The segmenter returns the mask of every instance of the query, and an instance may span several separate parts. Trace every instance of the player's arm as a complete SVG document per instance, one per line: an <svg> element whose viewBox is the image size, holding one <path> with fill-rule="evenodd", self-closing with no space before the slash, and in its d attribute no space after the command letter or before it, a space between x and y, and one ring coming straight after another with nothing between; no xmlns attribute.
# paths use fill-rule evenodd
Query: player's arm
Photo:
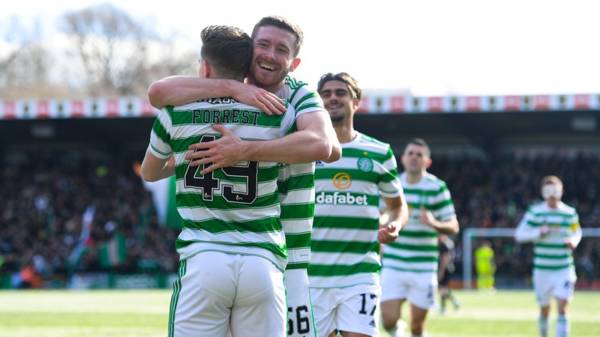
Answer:
<svg viewBox="0 0 600 337"><path fill-rule="evenodd" d="M279 162L290 164L301 163L305 163L320 160L326 162L332 162L338 160L341 156L341 147L331 123L329 116L324 110L319 110L314 112L302 114L297 120L298 131L292 133L281 138L268 141L258 142L252 141L246 142L246 153L251 159L246 160L270 161Z"/></svg>
<svg viewBox="0 0 600 337"><path fill-rule="evenodd" d="M141 176L146 181L156 181L170 176L174 174L176 164L171 145L171 136L170 131L172 127L172 123L169 112L173 107L168 107L159 111L154 121L150 135L150 141L141 166Z"/></svg>
<svg viewBox="0 0 600 337"><path fill-rule="evenodd" d="M378 240L382 243L389 243L394 241L398 236L398 234L401 229L408 221L408 208L402 193L396 197L390 197L392 198L384 197L383 199L386 205L385 217L385 221L380 224L380 228L378 234Z"/></svg>
<svg viewBox="0 0 600 337"><path fill-rule="evenodd" d="M303 114L297 118L298 131L292 133L281 138L265 141L250 141L242 140L222 125L216 125L212 128L223 135L215 141L197 143L191 145L185 159L190 160L190 166L197 166L203 164L211 164L202 170L203 175L219 168L231 166L243 161L256 161L279 162L288 164L305 163L319 160L328 162L338 160L341 155L341 147L328 117L325 112L321 110Z"/></svg>
<svg viewBox="0 0 600 337"><path fill-rule="evenodd" d="M388 243L394 241L398 236L399 231L408 221L408 205L405 198L403 189L397 171L397 164L392 149L388 146L383 162L380 163L380 172L377 185L386 207L385 209L384 216L380 217L380 228L378 234L379 243Z"/></svg>
<svg viewBox="0 0 600 337"><path fill-rule="evenodd" d="M570 228L570 232L571 230L570 236L566 239L566 243L571 249L575 249L578 245L580 242L582 238L582 232L581 227L579 223L578 217L575 217L575 219L571 225Z"/></svg>
<svg viewBox="0 0 600 337"><path fill-rule="evenodd" d="M314 121L306 121L307 124L312 123L311 127L316 134L317 137L324 137L327 141L327 146L331 145L331 151L328 157L321 159L316 159L327 163L331 163L336 161L340 159L342 154L342 149L333 126L328 112L324 110L321 110L314 112L315 116L312 117ZM309 128L307 126L305 129Z"/></svg>
<svg viewBox="0 0 600 337"><path fill-rule="evenodd" d="M534 241L538 239L544 235L549 232L549 227L545 225L543 226L531 226L535 223L533 215L529 209L523 217L520 222L516 230L515 235L515 240L518 242L527 242Z"/></svg>
<svg viewBox="0 0 600 337"><path fill-rule="evenodd" d="M432 210L427 209L424 204L421 205L419 214L421 223L430 227L441 234L450 235L456 235L459 231L459 224L456 215L450 192L445 183L442 180L437 195L429 201L433 204L429 205ZM442 209L438 206L443 206ZM442 205L447 204L446 206Z"/></svg>
<svg viewBox="0 0 600 337"><path fill-rule="evenodd" d="M143 161L141 167L141 175L144 180L150 182L160 180L168 177L174 174L175 170L175 161L172 156L166 159L160 158L156 156L149 150L147 150Z"/></svg>
<svg viewBox="0 0 600 337"><path fill-rule="evenodd" d="M153 82L148 89L148 97L151 104L155 107L160 109L168 105L175 106L186 104L202 99L217 97L232 97L241 102L258 108L268 114L285 114L286 108L281 100L274 94L258 87L233 80L223 79L205 79L197 77L187 76L170 76L157 81Z"/></svg>
<svg viewBox="0 0 600 337"><path fill-rule="evenodd" d="M420 214L421 219L420 220L422 223L428 225L439 233L449 235L456 235L459 231L459 222L454 214L450 219L446 220L437 220L430 211L427 210L423 207L421 207Z"/></svg>

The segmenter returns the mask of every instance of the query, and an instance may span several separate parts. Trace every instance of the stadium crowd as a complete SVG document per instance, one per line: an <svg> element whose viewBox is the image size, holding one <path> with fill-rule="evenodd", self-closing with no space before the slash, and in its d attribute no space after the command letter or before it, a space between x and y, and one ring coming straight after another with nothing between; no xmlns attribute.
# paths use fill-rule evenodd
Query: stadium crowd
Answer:
<svg viewBox="0 0 600 337"><path fill-rule="evenodd" d="M150 193L144 189L140 178L132 170L130 161L104 157L72 155L56 153L39 154L29 152L5 158L0 171L0 200L3 200L0 212L0 270L4 286L21 287L37 287L43 279L49 285L63 286L74 272L115 271L119 272L172 271L176 269L177 258L173 246L177 231L159 226Z"/></svg>
<svg viewBox="0 0 600 337"><path fill-rule="evenodd" d="M123 273L174 272L177 266L177 255L173 246L178 230L159 225L152 198L132 168L131 156L75 155L70 152L24 152L6 154L0 160L0 201L0 287L57 287L66 286L71 275L78 272L110 271ZM564 202L577 208L583 228L600 227L600 156L580 153L573 155L518 156L514 154L498 154L485 158L437 155L434 148L432 173L446 180L452 193L461 227L493 227L514 228L528 205L539 198L539 182L544 175L555 174L563 179L565 187ZM510 280L523 280L529 277L532 260L532 245L520 245L511 239L500 238L491 240L496 253L497 279L510 285ZM574 254L579 277L582 282L600 278L600 248L597 239L584 238ZM457 272L454 277L459 277L462 255L459 235L457 239Z"/></svg>

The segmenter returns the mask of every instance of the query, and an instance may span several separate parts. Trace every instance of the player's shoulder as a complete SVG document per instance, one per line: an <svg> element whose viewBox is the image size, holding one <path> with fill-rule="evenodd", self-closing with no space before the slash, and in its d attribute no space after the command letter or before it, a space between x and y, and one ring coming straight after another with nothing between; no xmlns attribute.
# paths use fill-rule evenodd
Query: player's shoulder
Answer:
<svg viewBox="0 0 600 337"><path fill-rule="evenodd" d="M360 132L357 133L359 134L361 143L369 144L373 146L375 146L386 149L386 151L390 148L390 144L379 140L373 137Z"/></svg>
<svg viewBox="0 0 600 337"><path fill-rule="evenodd" d="M429 172L426 172L422 178L425 183L434 186L441 189L442 188L447 188L447 186L446 182L435 175Z"/></svg>
<svg viewBox="0 0 600 337"><path fill-rule="evenodd" d="M305 101L309 99L316 99L320 100L320 96L318 94L314 89L310 88L306 82L297 79L289 75L287 75L284 81L284 86L285 92L283 96L286 96L289 101L293 104L297 104Z"/></svg>
<svg viewBox="0 0 600 337"><path fill-rule="evenodd" d="M535 215L536 214L546 212L549 210L545 201L538 201L533 203L528 207L527 212L529 212Z"/></svg>
<svg viewBox="0 0 600 337"><path fill-rule="evenodd" d="M559 208L562 212L567 214L568 215L577 215L577 212L575 208L561 201L559 204Z"/></svg>
<svg viewBox="0 0 600 337"><path fill-rule="evenodd" d="M373 137L367 135L363 133L358 132L358 138L356 143L355 143L357 147L360 147L372 152L382 155L386 155L390 151L391 147L388 143L383 142Z"/></svg>
<svg viewBox="0 0 600 337"><path fill-rule="evenodd" d="M286 75L284 82L285 85L291 89L295 90L303 87L307 87L308 85L306 82L299 80L289 75Z"/></svg>

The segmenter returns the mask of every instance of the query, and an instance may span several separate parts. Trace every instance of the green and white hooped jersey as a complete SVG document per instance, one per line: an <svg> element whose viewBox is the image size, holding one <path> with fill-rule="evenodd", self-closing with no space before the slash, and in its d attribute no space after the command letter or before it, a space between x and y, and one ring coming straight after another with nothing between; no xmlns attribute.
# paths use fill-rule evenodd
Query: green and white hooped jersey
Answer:
<svg viewBox="0 0 600 337"><path fill-rule="evenodd" d="M221 135L212 129L213 124L222 124L244 140L269 140L283 137L294 123L296 116L290 105L283 116L268 116L256 108L238 102L230 98L214 98L175 107L168 107L159 112L152 129L149 149L155 156L165 159L173 155L176 161L176 206L183 220L183 228L176 242L177 251L183 259L202 251L214 251L261 256L271 261L281 269L285 268L287 257L285 241L280 220L280 205L277 187L279 164L270 162L247 162L221 169L205 175L200 174L202 167L191 167L184 157L189 145L216 139Z"/></svg>
<svg viewBox="0 0 600 337"><path fill-rule="evenodd" d="M378 234L380 213L379 208L380 195L384 197L396 197L402 194L402 188L398 177L396 161L389 145L359 133L352 142L342 144L342 158L334 163L318 165L316 169L316 205L311 252L312 256L309 267L310 286L316 288L345 287L360 284L379 284L378 273L381 267L379 252Z"/></svg>
<svg viewBox="0 0 600 337"><path fill-rule="evenodd" d="M402 173L400 177L409 211L409 219L407 225L399 232L399 236L394 242L384 245L383 252L383 268L388 268L396 270L414 272L437 272L439 256L438 247L438 233L430 227L420 222L420 208L423 207L431 212L435 219L446 222L455 216L455 211L451 196L445 182L430 173L426 173L417 184L408 184L406 173Z"/></svg>
<svg viewBox="0 0 600 337"><path fill-rule="evenodd" d="M281 211L281 220L285 234L288 251L288 260L287 269L307 269L310 258L310 246L314 212L314 200L315 196L314 181L315 162L287 165L282 165L278 184L280 193ZM298 81L288 75L285 80L285 84L277 94L281 98L286 99L298 115L314 112L320 110L325 111L322 100L316 92L308 88L306 83ZM296 131L295 123L287 133Z"/></svg>
<svg viewBox="0 0 600 337"><path fill-rule="evenodd" d="M523 229L532 229L539 230L540 226L547 225L550 227L550 232L545 236L534 241L534 270L546 270L551 271L569 268L574 268L573 254L571 249L565 244L565 240L574 238L581 235L581 231L578 214L574 208L560 202L556 209L550 208L546 202L541 202L531 206L526 212L519 225Z"/></svg>

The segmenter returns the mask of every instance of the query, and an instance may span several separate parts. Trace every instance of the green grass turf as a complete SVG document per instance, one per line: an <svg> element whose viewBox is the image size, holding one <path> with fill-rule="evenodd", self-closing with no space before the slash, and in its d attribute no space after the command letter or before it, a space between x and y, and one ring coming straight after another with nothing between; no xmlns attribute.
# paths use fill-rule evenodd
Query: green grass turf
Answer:
<svg viewBox="0 0 600 337"><path fill-rule="evenodd" d="M152 290L128 291L116 290L114 291L0 291L0 336L23 337L78 337L121 336L125 337L166 336L166 331L170 292L165 290ZM464 292L455 292L461 303L460 311L453 311L451 307L444 316L432 310L428 322L429 337L489 337L493 336L512 337L537 337L537 320L538 312L532 291L499 291L494 293ZM570 315L572 330L571 337L600 337L600 325L597 321L600 310L600 292L577 292L570 310ZM555 312L551 316L550 336L554 336ZM402 311L408 313L406 305Z"/></svg>

